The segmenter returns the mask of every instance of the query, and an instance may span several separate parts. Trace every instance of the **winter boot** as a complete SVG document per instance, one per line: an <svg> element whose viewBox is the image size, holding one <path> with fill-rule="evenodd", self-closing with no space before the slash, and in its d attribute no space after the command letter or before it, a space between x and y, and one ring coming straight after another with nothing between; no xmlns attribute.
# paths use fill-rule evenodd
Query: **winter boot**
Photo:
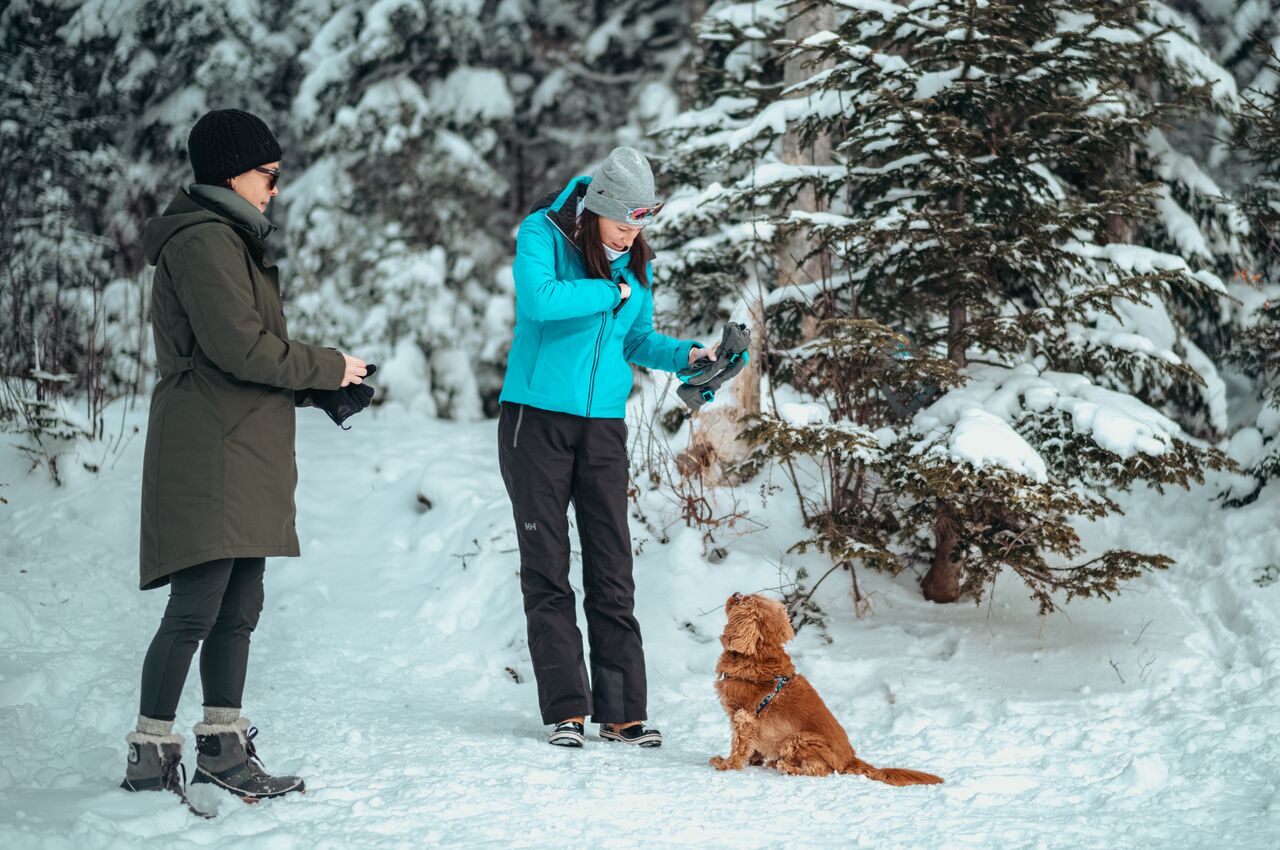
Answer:
<svg viewBox="0 0 1280 850"><path fill-rule="evenodd" d="M126 738L129 748L126 776L120 787L131 792L144 791L168 791L177 795L192 813L206 818L211 816L195 808L188 799L185 792L185 767L181 764L182 737L176 734L164 735L152 735L135 731L128 734Z"/></svg>
<svg viewBox="0 0 1280 850"><path fill-rule="evenodd" d="M265 771L253 744L258 729L251 727L247 718L242 717L229 724L198 723L194 728L197 738L197 765L192 783L211 783L249 802L280 796L293 791L305 791L305 786L302 778L291 776L272 776Z"/></svg>

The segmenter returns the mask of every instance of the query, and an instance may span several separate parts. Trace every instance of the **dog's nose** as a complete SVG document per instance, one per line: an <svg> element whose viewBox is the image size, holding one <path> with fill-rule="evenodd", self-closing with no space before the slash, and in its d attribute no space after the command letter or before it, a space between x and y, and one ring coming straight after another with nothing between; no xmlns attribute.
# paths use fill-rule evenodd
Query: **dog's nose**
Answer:
<svg viewBox="0 0 1280 850"><path fill-rule="evenodd" d="M731 595L731 600L733 604L737 604L743 598L741 592L736 592Z"/></svg>

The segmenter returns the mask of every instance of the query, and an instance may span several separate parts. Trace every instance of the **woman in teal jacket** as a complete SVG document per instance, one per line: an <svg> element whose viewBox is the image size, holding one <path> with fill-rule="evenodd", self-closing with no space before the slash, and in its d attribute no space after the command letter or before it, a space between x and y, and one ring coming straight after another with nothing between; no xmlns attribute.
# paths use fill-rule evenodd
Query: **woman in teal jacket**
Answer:
<svg viewBox="0 0 1280 850"><path fill-rule="evenodd" d="M650 166L639 152L623 146L614 150L594 177L577 177L556 196L538 205L519 227L515 262L516 324L501 400L499 423L500 465L513 508L521 559L520 573L529 641L543 723L555 725L548 741L559 746L583 746L586 715L600 725L603 739L652 747L661 744L661 733L646 726L646 679L640 630L633 614L632 548L627 523L628 460L625 409L632 382L630 363L673 372L691 363L701 343L664 336L652 328L651 252L641 232L660 210ZM567 509L574 504L583 561L584 606L591 652L588 676L569 578L570 548Z"/></svg>

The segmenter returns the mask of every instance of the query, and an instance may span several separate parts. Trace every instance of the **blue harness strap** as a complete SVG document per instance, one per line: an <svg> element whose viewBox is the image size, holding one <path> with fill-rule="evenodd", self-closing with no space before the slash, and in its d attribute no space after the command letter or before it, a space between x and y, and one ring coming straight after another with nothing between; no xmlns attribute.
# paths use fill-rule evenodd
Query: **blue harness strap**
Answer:
<svg viewBox="0 0 1280 850"><path fill-rule="evenodd" d="M755 713L758 717L769 705L773 701L783 688L791 679L786 676L778 675L774 677L775 679L775 687L773 691L765 696L757 708Z"/></svg>

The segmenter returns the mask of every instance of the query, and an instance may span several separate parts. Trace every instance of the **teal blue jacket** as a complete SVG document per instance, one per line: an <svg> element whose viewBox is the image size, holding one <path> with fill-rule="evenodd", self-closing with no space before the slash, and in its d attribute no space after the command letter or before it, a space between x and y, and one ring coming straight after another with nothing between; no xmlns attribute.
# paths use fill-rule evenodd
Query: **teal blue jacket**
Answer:
<svg viewBox="0 0 1280 850"><path fill-rule="evenodd" d="M514 337L500 400L592 418L623 418L633 379L629 363L671 372L687 366L689 349L702 346L697 341L676 339L656 332L652 326L653 302L650 288L641 284L627 266L629 253L612 263L614 280L624 280L631 286L630 298L619 307L621 292L615 282L591 277L571 236L590 177L577 177L544 209L537 209L524 219L518 230L514 267L516 319Z"/></svg>

